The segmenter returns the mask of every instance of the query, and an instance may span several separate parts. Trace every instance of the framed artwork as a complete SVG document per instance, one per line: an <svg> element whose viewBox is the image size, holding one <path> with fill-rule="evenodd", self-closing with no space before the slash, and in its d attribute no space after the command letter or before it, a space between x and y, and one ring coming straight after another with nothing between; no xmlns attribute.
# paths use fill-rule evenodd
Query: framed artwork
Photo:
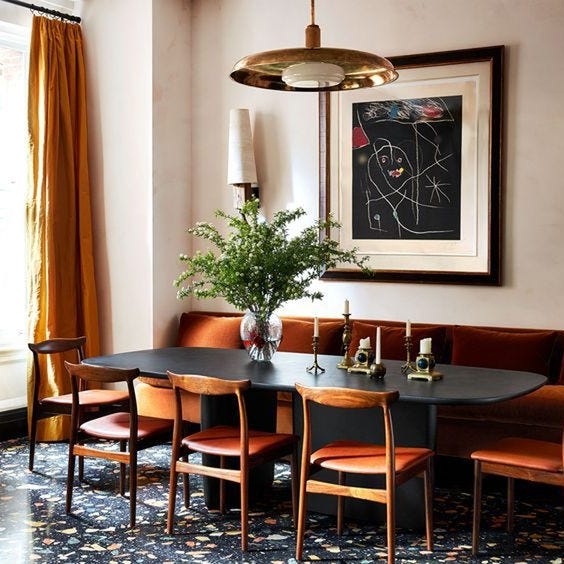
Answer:
<svg viewBox="0 0 564 564"><path fill-rule="evenodd" d="M331 215L341 223L341 229L331 234L344 249L358 248L358 254L368 256L372 276L351 267L326 270L323 279L501 285L501 161L503 65L504 46L394 57L389 58L400 75L395 82L381 87L319 94L320 217Z"/></svg>

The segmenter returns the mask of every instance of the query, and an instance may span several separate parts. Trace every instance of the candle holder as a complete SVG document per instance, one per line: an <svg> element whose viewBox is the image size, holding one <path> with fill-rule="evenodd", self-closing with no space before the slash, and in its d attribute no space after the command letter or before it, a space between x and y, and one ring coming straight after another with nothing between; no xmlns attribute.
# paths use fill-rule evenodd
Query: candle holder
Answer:
<svg viewBox="0 0 564 564"><path fill-rule="evenodd" d="M415 370L415 366L411 361L411 355L412 345L413 341L411 336L405 335L406 362L401 366L401 372L404 376L406 374L411 370Z"/></svg>
<svg viewBox="0 0 564 564"><path fill-rule="evenodd" d="M355 372L369 374L371 373L371 365L374 360L374 354L372 348L367 348L359 347L355 355L354 360L354 364L346 369L350 373Z"/></svg>
<svg viewBox="0 0 564 564"><path fill-rule="evenodd" d="M352 334L350 320L350 313L344 313L343 315L345 319L342 341L343 343L343 358L337 367L343 369L347 369L353 365L353 361L349 354L349 349L352 337Z"/></svg>
<svg viewBox="0 0 564 564"><path fill-rule="evenodd" d="M386 369L385 365L381 362L379 363L375 363L371 364L370 369L370 378L379 380L383 379L386 373Z"/></svg>
<svg viewBox="0 0 564 564"><path fill-rule="evenodd" d="M430 353L422 353L420 352L416 359L416 367L413 372L409 373L407 379L414 380L434 381L442 379L443 374L434 370L435 364L434 354Z"/></svg>
<svg viewBox="0 0 564 564"><path fill-rule="evenodd" d="M314 364L306 369L309 372L316 374L325 372L325 369L321 367L318 363L317 359L318 355L319 337L314 335L312 345L314 357Z"/></svg>

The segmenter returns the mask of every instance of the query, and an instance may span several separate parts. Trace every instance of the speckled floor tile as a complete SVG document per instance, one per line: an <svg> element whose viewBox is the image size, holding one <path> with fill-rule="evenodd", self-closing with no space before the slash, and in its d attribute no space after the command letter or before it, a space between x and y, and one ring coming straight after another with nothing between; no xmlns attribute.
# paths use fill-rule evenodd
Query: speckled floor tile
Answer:
<svg viewBox="0 0 564 564"><path fill-rule="evenodd" d="M9 564L30 563L219 563L227 560L244 563L294 563L295 537L290 515L288 467L283 464L276 465L276 481L269 495L251 507L249 549L245 555L240 552L240 527L238 511L232 511L223 516L205 507L199 479L192 480L191 509L183 508L179 495L174 534L165 534L170 447L165 445L140 452L140 471L136 528L128 529L129 502L117 494L118 468L110 462L91 459L86 460L85 482L79 486L75 481L72 515L65 515L66 444L38 444L34 473L27 471L28 446L26 439L0 442L0 562ZM425 550L424 539L420 532L399 530L397 537L397 563L453 562L492 563L539 563L564 564L564 520L561 491L554 487L551 496L535 498L530 495L516 502L515 532L512 536L505 532L503 493L485 491L481 556L475 560L470 556L472 492L459 489L437 488L435 492L435 550L431 553ZM345 535L337 537L334 517L310 513L303 554L311 562L342 563L354 562L366 564L385 560L385 529L365 523L346 523Z"/></svg>

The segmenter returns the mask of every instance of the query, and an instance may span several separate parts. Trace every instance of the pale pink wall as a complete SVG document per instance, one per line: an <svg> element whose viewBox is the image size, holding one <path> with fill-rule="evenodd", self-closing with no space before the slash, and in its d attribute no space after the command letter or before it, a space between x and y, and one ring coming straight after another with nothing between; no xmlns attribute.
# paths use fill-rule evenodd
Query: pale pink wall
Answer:
<svg viewBox="0 0 564 564"><path fill-rule="evenodd" d="M84 1L81 12L85 42L88 83L89 151L92 186L95 239L95 260L99 299L102 348L105 352L152 347L152 299L153 273L152 238L152 2L148 0L124 0L117 3L110 0Z"/></svg>
<svg viewBox="0 0 564 564"><path fill-rule="evenodd" d="M421 321L539 327L562 327L564 264L564 186L559 164L564 153L564 124L559 107L564 96L564 77L561 71L564 48L564 3L560 0L424 0L325 0L317 2L317 20L322 30L322 44L377 52L387 56L505 44L507 48L506 77L504 283L503 287L362 283L321 283L326 299L318 310L331 316L341 312L344 298L349 298L354 316ZM309 18L309 3L304 0L193 0L193 36L193 219L211 220L213 209L231 205L225 187L227 118L230 107L250 107L254 119L257 164L266 215L293 202L305 206L313 219L317 212L317 152L316 99L314 94L288 94L243 87L226 78L235 60L247 54L263 50L303 45L303 30ZM293 303L284 308L284 313L299 314L312 310L309 304ZM209 308L211 304L197 303L196 308Z"/></svg>
<svg viewBox="0 0 564 564"><path fill-rule="evenodd" d="M106 351L167 344L178 313L185 309L231 309L220 300L204 303L176 303L171 281L180 269L176 254L192 250L183 230L197 220L214 220L214 209L231 210L231 192L226 183L228 117L230 108L245 107L251 109L259 179L266 216L289 205L304 205L313 221L317 213L317 97L313 94L288 94L243 87L227 78L236 59L256 51L303 45L303 31L309 17L308 0L173 0L163 9L162 0L86 0L82 10L89 57L93 179L96 192L97 260L101 293L102 332ZM562 250L564 195L559 165L564 149L564 124L558 108L564 96L564 79L560 70L563 47L564 5L560 0L377 0L320 0L316 9L324 44L396 55L503 44L507 46L506 81L504 287L360 283L320 283L327 299L316 310L321 315L339 315L345 298L350 299L353 316L420 321L562 328L564 261ZM308 314L314 311L310 304L294 303L283 309L285 314Z"/></svg>

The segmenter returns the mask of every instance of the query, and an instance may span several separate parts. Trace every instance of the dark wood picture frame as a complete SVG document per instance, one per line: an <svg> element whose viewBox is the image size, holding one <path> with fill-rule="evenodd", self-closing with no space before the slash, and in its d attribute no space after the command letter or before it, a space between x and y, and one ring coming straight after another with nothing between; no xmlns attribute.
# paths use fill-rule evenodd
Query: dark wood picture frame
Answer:
<svg viewBox="0 0 564 564"><path fill-rule="evenodd" d="M482 215L483 233L478 233L475 237L482 237L483 256L479 259L485 266L475 269L441 267L437 268L388 268L372 267L372 274L367 274L356 268L341 268L326 270L321 279L391 282L501 285L502 197L502 145L504 45L480 48L392 57L388 58L399 72L405 69L424 69L415 71L432 75L435 69L440 73L442 67L452 67L456 72L460 67L454 66L472 63L486 63L489 81L487 126L489 130L487 136L488 146L481 147L482 155L486 150L489 161L485 179L489 185L487 189L487 202L480 204L488 208L478 210ZM341 148L330 143L336 143L332 115L332 104L338 103L337 96L351 96L348 92L342 94L325 92L319 94L319 218L326 218L331 214L344 225L344 219L335 213L336 200L333 174L342 182L342 175L334 174L335 154ZM426 261L426 252L420 252L421 260ZM365 89L366 96L371 96L370 89ZM359 248L359 254L366 254L363 249ZM353 105L346 100L343 104ZM349 189L352 193L352 181ZM443 262L448 262L448 256ZM359 247L354 241L354 246Z"/></svg>

